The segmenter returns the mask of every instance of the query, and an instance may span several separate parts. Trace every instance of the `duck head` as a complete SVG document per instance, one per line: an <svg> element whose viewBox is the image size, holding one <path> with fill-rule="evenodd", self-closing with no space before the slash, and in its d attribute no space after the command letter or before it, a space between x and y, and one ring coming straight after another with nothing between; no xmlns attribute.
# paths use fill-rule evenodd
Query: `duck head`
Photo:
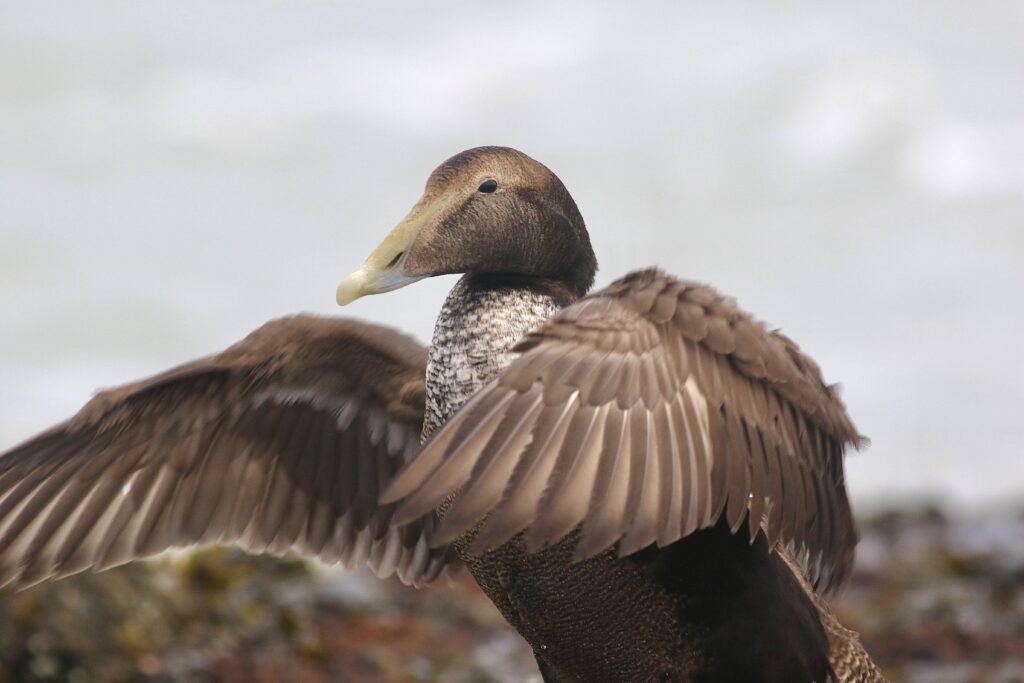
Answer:
<svg viewBox="0 0 1024 683"><path fill-rule="evenodd" d="M558 283L578 298L593 284L596 261L582 217L574 201L557 176L543 165L517 150L503 147L477 147L451 157L429 175L424 193L409 213L368 257L362 267L345 278L337 288L337 302L343 306L363 296L395 290L424 278L443 274L470 273L523 276Z"/></svg>

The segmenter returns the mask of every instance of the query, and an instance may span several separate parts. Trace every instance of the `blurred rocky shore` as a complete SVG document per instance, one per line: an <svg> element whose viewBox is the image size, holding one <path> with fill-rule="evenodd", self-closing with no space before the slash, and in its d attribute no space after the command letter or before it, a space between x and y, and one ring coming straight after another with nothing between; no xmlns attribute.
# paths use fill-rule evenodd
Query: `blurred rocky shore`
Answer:
<svg viewBox="0 0 1024 683"><path fill-rule="evenodd" d="M350 575L299 560L249 557L235 550L213 549L172 555L95 575L87 574L20 592L0 591L0 683L141 683L172 682L217 683L337 682L410 683L420 681L517 683L538 680L528 648L508 627L467 575L418 591L362 573ZM856 573L835 604L845 624L860 631L868 649L893 680L920 683L1008 683L1024 681L1024 509L950 516L933 507L884 512L863 520Z"/></svg>

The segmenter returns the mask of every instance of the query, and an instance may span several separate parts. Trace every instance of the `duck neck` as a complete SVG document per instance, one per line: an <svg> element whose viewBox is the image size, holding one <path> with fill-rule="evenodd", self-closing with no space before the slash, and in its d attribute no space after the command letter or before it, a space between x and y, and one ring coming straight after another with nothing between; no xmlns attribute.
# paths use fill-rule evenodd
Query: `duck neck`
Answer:
<svg viewBox="0 0 1024 683"><path fill-rule="evenodd" d="M426 410L422 436L424 440L446 421L475 393L499 374L515 357L513 347L525 334L539 326L555 312L577 298L569 289L554 283L516 275L466 274L458 281L449 294L437 319L428 356L426 379Z"/></svg>

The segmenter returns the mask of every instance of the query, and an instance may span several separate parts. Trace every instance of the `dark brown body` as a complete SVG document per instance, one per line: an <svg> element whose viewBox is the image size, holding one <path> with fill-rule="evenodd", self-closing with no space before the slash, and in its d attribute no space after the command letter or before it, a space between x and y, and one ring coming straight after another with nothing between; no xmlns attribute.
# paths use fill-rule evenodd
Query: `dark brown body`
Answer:
<svg viewBox="0 0 1024 683"><path fill-rule="evenodd" d="M621 560L610 553L582 562L571 562L571 540L537 554L527 554L518 541L480 558L463 557L477 581L509 622L531 643L545 681L563 683L583 681L759 681L783 683L826 680L828 669L828 642L816 609L781 558L769 552L763 535L753 545L722 526L704 530L662 549L651 547Z"/></svg>

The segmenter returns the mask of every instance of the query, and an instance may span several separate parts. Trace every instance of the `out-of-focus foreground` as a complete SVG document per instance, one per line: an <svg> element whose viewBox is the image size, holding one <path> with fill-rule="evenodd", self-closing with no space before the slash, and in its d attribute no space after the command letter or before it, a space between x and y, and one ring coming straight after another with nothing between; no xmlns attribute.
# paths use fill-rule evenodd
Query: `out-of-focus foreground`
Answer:
<svg viewBox="0 0 1024 683"><path fill-rule="evenodd" d="M417 681L519 683L536 674L529 648L502 619L466 573L420 591L364 573L347 575L300 561L250 557L236 551L213 549L122 567L100 575L86 574L18 593L0 592L0 683L154 683L162 681L206 683L335 682L411 683ZM836 604L845 624L860 631L867 647L894 682L937 683L1011 683L1024 680L1024 545L1024 509L950 521L936 509L883 513L863 523L857 571Z"/></svg>

